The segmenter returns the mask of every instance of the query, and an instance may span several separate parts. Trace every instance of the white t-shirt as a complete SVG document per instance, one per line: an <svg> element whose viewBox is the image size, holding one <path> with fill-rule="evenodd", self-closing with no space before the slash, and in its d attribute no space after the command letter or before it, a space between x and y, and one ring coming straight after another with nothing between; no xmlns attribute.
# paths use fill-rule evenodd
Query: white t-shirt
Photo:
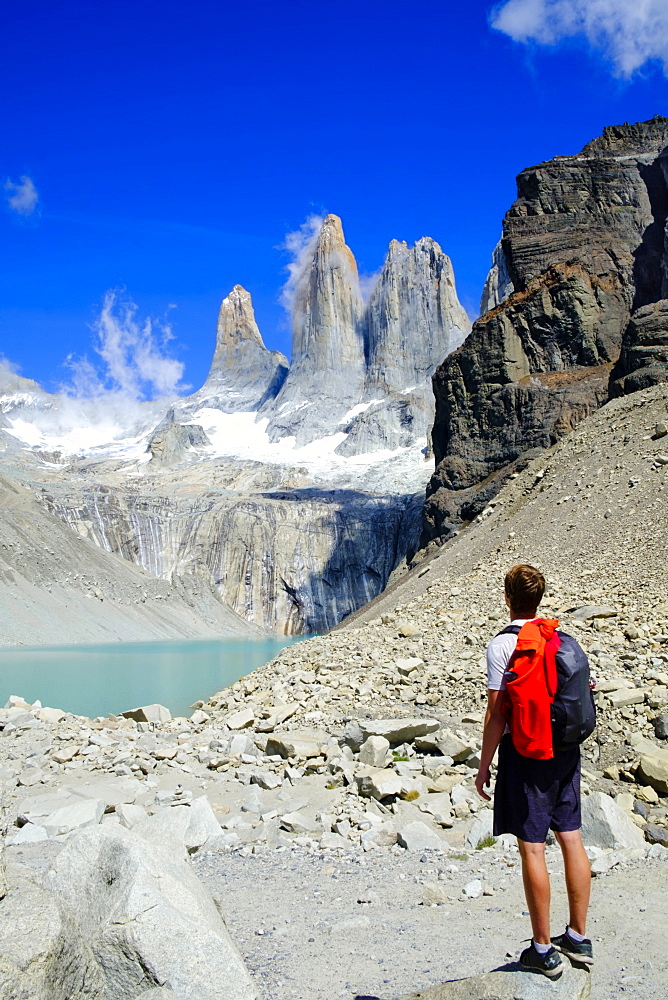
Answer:
<svg viewBox="0 0 668 1000"><path fill-rule="evenodd" d="M497 635L489 642L486 651L488 690L500 691L506 689L506 681L505 676L510 658L515 649L518 637L514 634ZM516 619L509 623L515 626L522 626L533 619Z"/></svg>

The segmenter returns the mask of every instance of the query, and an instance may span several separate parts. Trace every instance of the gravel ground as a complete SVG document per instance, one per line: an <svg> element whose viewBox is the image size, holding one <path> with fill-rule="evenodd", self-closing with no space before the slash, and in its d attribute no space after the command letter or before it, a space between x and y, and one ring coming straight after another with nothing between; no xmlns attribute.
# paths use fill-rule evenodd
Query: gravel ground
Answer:
<svg viewBox="0 0 668 1000"><path fill-rule="evenodd" d="M393 998L452 979L483 973L514 959L530 930L523 897L518 855L499 854L492 848L466 855L423 855L380 851L334 858L297 850L269 851L259 854L206 854L196 859L194 868L212 893L221 900L230 931L242 953L263 997L279 1000L318 1000L361 997ZM592 1000L666 1000L668 996L668 867L662 862L644 861L597 878L593 884L590 926L597 961L592 980ZM553 931L559 933L567 915L559 850L548 848L549 868L553 874ZM444 889L445 901L441 906L423 904L424 883ZM463 887L478 878L492 894L469 900L461 895Z"/></svg>

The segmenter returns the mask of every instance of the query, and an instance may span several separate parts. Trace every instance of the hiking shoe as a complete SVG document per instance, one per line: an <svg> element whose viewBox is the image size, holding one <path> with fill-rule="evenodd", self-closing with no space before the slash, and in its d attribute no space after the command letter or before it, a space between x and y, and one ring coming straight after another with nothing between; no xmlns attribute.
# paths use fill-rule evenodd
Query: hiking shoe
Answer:
<svg viewBox="0 0 668 1000"><path fill-rule="evenodd" d="M587 965L592 965L594 961L593 954L592 943L590 939L579 942L572 938L567 927L564 933L550 939L555 949L572 960Z"/></svg>
<svg viewBox="0 0 668 1000"><path fill-rule="evenodd" d="M537 952L532 941L529 947L522 952L519 959L520 965L524 968L540 972L551 978L558 977L563 971L563 964L559 955L555 947L551 947L547 953L542 955Z"/></svg>

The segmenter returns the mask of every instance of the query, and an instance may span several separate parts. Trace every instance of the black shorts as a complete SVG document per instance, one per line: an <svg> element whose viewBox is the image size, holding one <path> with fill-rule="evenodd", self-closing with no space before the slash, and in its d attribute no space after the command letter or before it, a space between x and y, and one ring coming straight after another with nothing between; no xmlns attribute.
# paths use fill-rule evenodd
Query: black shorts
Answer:
<svg viewBox="0 0 668 1000"><path fill-rule="evenodd" d="M498 771L494 795L494 835L511 834L524 841L535 843L545 843L549 829L558 832L577 830L581 827L580 765L580 747L555 754L554 758L546 760L523 757L515 748L509 734L504 734L499 749Z"/></svg>

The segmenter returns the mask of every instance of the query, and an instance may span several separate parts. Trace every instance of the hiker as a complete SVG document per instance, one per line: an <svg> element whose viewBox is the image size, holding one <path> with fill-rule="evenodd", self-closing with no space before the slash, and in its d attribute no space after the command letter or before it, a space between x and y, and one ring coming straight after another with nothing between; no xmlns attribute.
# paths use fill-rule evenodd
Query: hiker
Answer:
<svg viewBox="0 0 668 1000"><path fill-rule="evenodd" d="M487 645L488 698L476 790L489 802L490 766L495 753L499 749L498 767L494 796L494 835L511 834L517 837L524 887L533 933L531 944L520 955L520 965L554 978L564 970L559 952L576 961L589 965L593 963L592 943L586 936L586 920L590 894L591 868L581 840L580 756L579 741L562 751L552 745L551 700L557 687L554 651L564 639L587 661L575 640L556 632L558 621L537 618L537 610L546 588L542 573L530 565L515 565L505 576L505 600L510 612L511 625ZM550 938L550 882L545 860L546 837L553 830L563 855L570 918L564 934ZM529 651L529 656L538 656L537 647L543 660L530 679L525 671L523 697L534 698L528 714L515 709L508 686L518 681L515 663L522 672L520 649ZM547 688L551 655L555 681L551 695ZM531 729L527 732L526 717L531 718ZM587 702L587 692L576 700ZM542 681L542 695L535 685ZM590 680L586 665L587 689Z"/></svg>

